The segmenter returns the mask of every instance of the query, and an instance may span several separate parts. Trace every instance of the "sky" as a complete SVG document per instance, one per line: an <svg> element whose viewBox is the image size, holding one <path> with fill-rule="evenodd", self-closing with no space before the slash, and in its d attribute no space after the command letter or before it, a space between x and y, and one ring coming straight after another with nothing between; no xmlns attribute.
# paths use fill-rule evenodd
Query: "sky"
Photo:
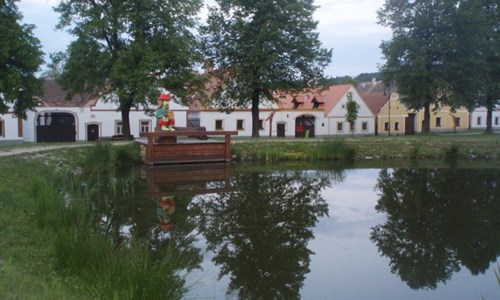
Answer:
<svg viewBox="0 0 500 300"><path fill-rule="evenodd" d="M324 48L333 49L332 61L325 71L325 75L334 77L347 75L355 77L361 73L376 72L383 61L382 55L379 46L383 40L389 40L391 36L391 30L377 24L376 11L381 8L385 0L316 0L315 5L319 6L314 15L315 20L319 21L317 29L319 33L319 38ZM45 60L48 61L48 54L64 50L74 38L66 32L54 29L60 16L51 9L61 1L59 0L21 0L17 3L20 12L24 15L23 24L32 24L36 26L34 34L42 43L42 51L46 53ZM209 0L205 3L213 3L213 0Z"/></svg>

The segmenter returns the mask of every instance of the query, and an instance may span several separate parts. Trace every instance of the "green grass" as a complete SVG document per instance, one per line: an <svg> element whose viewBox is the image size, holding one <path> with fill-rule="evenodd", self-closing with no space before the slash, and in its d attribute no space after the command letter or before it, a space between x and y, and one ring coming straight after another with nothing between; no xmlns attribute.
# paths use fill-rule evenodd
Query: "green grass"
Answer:
<svg viewBox="0 0 500 300"><path fill-rule="evenodd" d="M342 137L303 139L293 139L263 138L257 139L233 138L232 151L238 161L272 161L270 162L301 160L342 160L351 158L357 161L369 159L380 160L438 160L445 161L452 154L456 160L491 160L496 161L500 160L500 134L471 134L467 135L461 134L431 134L427 135L401 136L378 136Z"/></svg>
<svg viewBox="0 0 500 300"><path fill-rule="evenodd" d="M117 167L136 162L137 150L134 145L124 146L118 148L98 143L95 147L84 149L63 149L34 154L25 154L0 158L0 240L0 299L179 299L184 291L183 280L176 272L187 258L170 249L164 250L159 254L143 241L135 240L122 244L116 244L100 228L94 211L96 196L100 193L91 179L104 180L105 174L113 176ZM126 184L116 188L121 194L134 192L126 189ZM115 176L106 182L118 182ZM95 164L95 168L86 168Z"/></svg>

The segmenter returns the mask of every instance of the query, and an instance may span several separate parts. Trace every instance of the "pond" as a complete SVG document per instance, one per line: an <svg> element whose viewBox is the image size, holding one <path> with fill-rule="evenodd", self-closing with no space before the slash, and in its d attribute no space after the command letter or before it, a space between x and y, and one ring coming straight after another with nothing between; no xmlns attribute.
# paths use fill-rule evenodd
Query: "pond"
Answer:
<svg viewBox="0 0 500 300"><path fill-rule="evenodd" d="M118 235L128 236L147 235L154 239L174 244L178 251L190 258L182 272L188 292L183 299L489 299L500 299L500 287L494 272L499 272L500 236L500 169L423 168L365 169L329 167L277 166L262 169L256 166L219 164L154 167L142 170L144 189L136 188L133 196L137 203L128 206L108 219L120 222L108 228L115 228Z"/></svg>

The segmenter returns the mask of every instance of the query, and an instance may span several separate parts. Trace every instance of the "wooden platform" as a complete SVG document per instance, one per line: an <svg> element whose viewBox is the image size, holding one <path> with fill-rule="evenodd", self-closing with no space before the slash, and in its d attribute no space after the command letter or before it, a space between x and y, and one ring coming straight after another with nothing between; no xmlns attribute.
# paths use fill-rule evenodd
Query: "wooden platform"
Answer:
<svg viewBox="0 0 500 300"><path fill-rule="evenodd" d="M231 159L231 151L230 149L231 135L238 135L237 131L184 131L162 132L151 132L140 135L147 140L137 140L141 145L141 156L144 163L149 165L162 164L196 163L201 162L229 162ZM224 140L211 139L201 140L212 136L223 136Z"/></svg>

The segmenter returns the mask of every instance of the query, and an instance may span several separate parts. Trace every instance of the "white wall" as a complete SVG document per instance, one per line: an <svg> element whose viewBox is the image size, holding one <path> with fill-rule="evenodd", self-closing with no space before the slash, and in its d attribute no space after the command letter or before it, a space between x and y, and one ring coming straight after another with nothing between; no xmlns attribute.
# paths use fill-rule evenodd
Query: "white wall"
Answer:
<svg viewBox="0 0 500 300"><path fill-rule="evenodd" d="M29 142L36 142L36 119L39 114L47 112L61 112L74 114L76 123L76 141L87 141L87 125L94 124L99 125L99 138L110 137L116 134L115 129L115 123L121 120L121 112L117 111L117 105L110 102L105 103L98 101L96 105L91 107L38 107L35 112L28 112L28 119L23 123L24 141ZM151 125L150 130L152 131L156 125L156 120L154 116L150 116L143 108L135 110L131 110L129 116L131 134L135 137L139 137L140 131L140 121L151 120ZM175 121L175 126L184 127L187 123L187 108L171 101L171 109L174 113Z"/></svg>
<svg viewBox="0 0 500 300"><path fill-rule="evenodd" d="M22 142L23 140L23 136L19 137L19 133L18 126L19 118L18 118L12 113L7 113L5 114L0 114L0 126L4 126L2 128L2 135L0 135L0 142Z"/></svg>
<svg viewBox="0 0 500 300"><path fill-rule="evenodd" d="M327 113L328 123L329 124L328 135L348 135L353 133L350 130L350 125L345 118L346 110L345 106L347 102L347 91L346 92L331 111ZM353 100L359 104L358 118L355 124L354 134L359 135L373 135L375 132L375 117L364 101L360 96L354 87L351 87L348 92L352 92ZM338 133L337 128L337 123L342 121L343 125L343 131ZM363 122L367 122L367 130L362 130L362 126Z"/></svg>
<svg viewBox="0 0 500 300"><path fill-rule="evenodd" d="M471 124L471 129L486 129L486 125L487 111L485 107L479 107L474 110L471 114L470 120ZM494 110L492 116L492 124L493 130L500 130L500 111L498 110Z"/></svg>

